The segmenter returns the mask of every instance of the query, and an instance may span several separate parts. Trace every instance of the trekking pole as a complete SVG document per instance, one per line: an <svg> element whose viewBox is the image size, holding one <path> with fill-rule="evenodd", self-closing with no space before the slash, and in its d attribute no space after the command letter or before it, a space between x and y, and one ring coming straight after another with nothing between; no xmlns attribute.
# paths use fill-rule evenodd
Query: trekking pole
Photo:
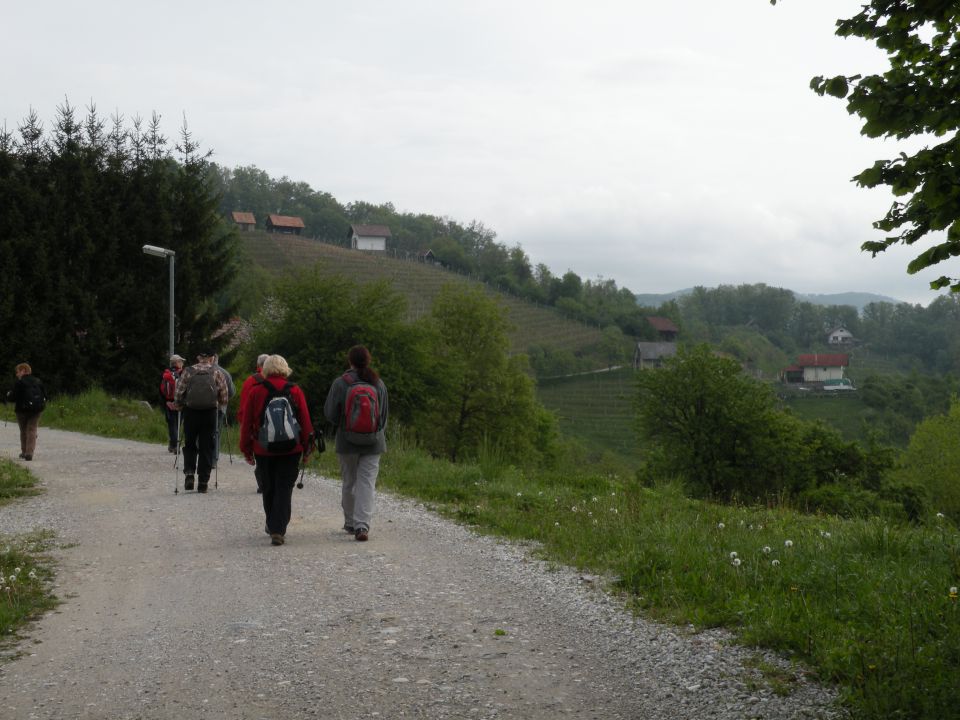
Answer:
<svg viewBox="0 0 960 720"><path fill-rule="evenodd" d="M179 460L183 435L181 425L181 411L178 409L177 416L177 428L176 449L174 466L174 494L177 495L179 482L178 469Z"/></svg>

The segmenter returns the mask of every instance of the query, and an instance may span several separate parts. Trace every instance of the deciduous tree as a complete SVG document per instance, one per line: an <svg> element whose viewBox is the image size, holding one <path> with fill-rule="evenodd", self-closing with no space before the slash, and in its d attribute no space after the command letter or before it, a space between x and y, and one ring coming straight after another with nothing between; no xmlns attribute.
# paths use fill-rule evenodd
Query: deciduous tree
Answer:
<svg viewBox="0 0 960 720"><path fill-rule="evenodd" d="M880 241L867 241L861 247L874 255L897 243L912 245L931 234L932 246L920 252L907 266L909 274L960 257L960 102L960 5L954 0L932 0L916 1L870 0L856 16L838 21L836 34L842 37L858 37L873 43L888 55L889 68L881 74L815 77L810 86L818 93L847 99L847 111L863 119L862 134L874 138L921 138L930 142L911 154L902 152L892 159L880 160L853 178L862 187L888 186L897 198L885 216L873 224L875 228L892 234ZM949 286L953 292L960 292L960 279L944 275L930 283L933 290Z"/></svg>

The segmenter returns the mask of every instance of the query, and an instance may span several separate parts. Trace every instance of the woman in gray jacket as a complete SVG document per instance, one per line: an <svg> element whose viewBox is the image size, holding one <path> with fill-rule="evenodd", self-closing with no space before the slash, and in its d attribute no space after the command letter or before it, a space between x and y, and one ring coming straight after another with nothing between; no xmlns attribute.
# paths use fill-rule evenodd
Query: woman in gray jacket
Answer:
<svg viewBox="0 0 960 720"><path fill-rule="evenodd" d="M385 433L388 416L388 396L386 387L375 371L370 367L371 357L366 347L357 345L348 352L349 370L333 381L324 406L324 415L329 422L337 427L335 448L341 468L342 480L341 503L344 515L344 530L354 534L357 541L367 541L376 498L376 483L379 469L380 455L386 450Z"/></svg>

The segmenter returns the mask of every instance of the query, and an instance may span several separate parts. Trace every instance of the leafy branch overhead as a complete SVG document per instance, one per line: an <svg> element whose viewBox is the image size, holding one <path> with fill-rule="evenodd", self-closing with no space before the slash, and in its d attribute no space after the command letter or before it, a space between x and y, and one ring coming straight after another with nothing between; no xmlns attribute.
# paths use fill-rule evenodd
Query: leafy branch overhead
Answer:
<svg viewBox="0 0 960 720"><path fill-rule="evenodd" d="M861 187L889 186L896 199L884 217L874 223L874 227L890 234L884 240L864 242L861 248L875 255L898 243L912 245L931 233L932 246L919 253L906 267L911 274L960 256L960 102L960 5L954 0L926 0L922 2L893 2L889 0L872 0L853 18L837 21L837 36L857 37L870 41L887 54L890 68L882 74L812 78L811 87L816 93L846 99L848 112L864 120L861 133L872 138L921 138L931 142L912 154L901 152L896 158L879 160L853 178ZM931 282L931 289L950 287L953 292L960 292L960 279L944 275Z"/></svg>

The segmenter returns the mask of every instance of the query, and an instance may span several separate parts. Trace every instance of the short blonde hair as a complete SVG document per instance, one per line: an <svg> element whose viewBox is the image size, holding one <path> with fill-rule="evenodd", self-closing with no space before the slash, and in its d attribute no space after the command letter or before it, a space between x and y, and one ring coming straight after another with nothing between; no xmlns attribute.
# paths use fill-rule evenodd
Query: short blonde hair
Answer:
<svg viewBox="0 0 960 720"><path fill-rule="evenodd" d="M285 378L289 377L292 371L284 357L277 355L270 355L264 362L262 368L262 372L264 376L281 376Z"/></svg>
<svg viewBox="0 0 960 720"><path fill-rule="evenodd" d="M27 363L21 363L15 366L15 373L20 373L22 372L26 374L32 374L32 370L31 366Z"/></svg>

